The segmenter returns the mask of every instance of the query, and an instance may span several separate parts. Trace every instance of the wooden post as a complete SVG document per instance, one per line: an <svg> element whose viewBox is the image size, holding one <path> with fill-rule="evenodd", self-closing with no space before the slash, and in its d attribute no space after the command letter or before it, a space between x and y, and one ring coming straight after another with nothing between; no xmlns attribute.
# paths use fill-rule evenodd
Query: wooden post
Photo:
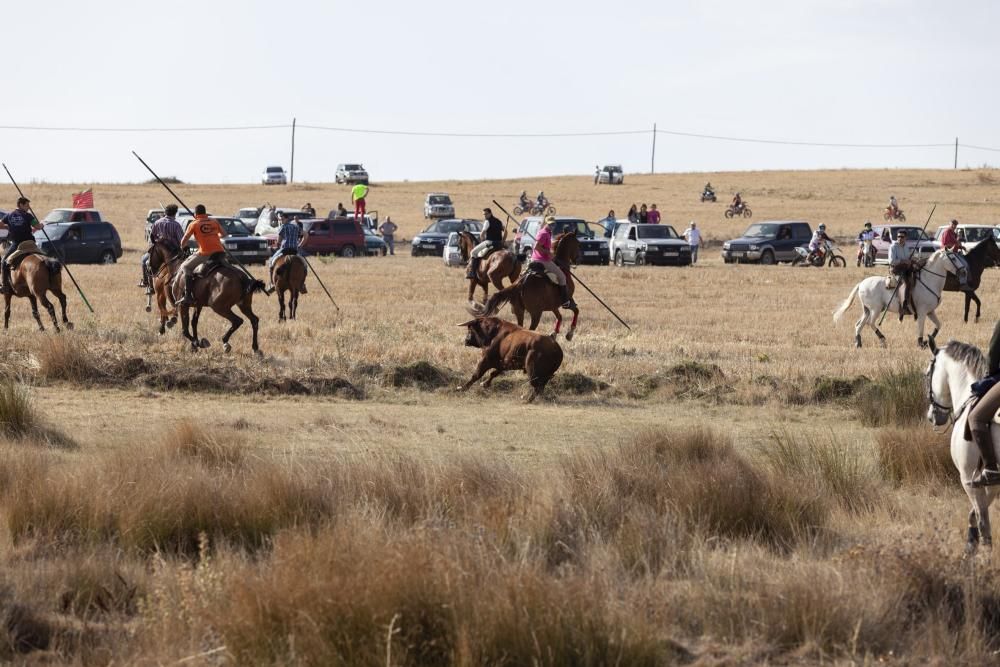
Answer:
<svg viewBox="0 0 1000 667"><path fill-rule="evenodd" d="M289 184L292 184L294 180L294 170L295 148L295 136L296 120L297 119L293 118L291 138L291 162L289 180Z"/></svg>
<svg viewBox="0 0 1000 667"><path fill-rule="evenodd" d="M651 174L655 173L655 158L656 136L656 124L654 121L652 136L652 144L651 167Z"/></svg>

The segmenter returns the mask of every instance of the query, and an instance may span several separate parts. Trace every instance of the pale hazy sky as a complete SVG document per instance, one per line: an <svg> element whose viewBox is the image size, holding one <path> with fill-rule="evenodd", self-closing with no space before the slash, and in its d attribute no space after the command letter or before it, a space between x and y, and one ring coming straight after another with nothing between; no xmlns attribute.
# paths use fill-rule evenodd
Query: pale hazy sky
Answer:
<svg viewBox="0 0 1000 667"><path fill-rule="evenodd" d="M997 125L1000 3L874 0L726 1L468 1L178 1L166 2L48 0L4 4L2 126L157 128L269 125L290 123L360 129L476 133L552 133L659 129L729 136L814 142L904 144L963 143L1000 149L1000 129ZM297 131L295 181L331 181L337 162L363 161L374 180L460 179L591 173L596 162L621 163L627 172L650 170L650 134L567 138L446 138L343 133L305 129ZM191 182L253 183L267 163L289 167L290 130L278 129L226 132L65 132L0 129L0 157L20 180L95 182L146 180L147 174L129 152L134 149L162 173ZM657 172L860 167L951 167L953 148L863 149L749 144L658 135ZM962 148L959 167L1000 163L1000 153Z"/></svg>

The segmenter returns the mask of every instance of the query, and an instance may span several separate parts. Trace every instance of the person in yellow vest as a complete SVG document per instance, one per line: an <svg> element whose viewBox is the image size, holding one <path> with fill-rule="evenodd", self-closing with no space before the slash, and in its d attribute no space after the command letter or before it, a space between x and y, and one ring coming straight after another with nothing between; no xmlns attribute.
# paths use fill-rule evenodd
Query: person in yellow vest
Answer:
<svg viewBox="0 0 1000 667"><path fill-rule="evenodd" d="M352 189L352 200L355 206L355 219L357 220L362 219L366 211L366 198L369 189L367 185L362 183L356 183Z"/></svg>

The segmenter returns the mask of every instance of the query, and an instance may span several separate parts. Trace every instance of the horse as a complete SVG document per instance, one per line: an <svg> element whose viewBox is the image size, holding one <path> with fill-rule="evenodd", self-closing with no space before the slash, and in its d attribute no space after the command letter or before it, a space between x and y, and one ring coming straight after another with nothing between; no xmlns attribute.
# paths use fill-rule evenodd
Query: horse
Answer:
<svg viewBox="0 0 1000 667"><path fill-rule="evenodd" d="M498 291L504 289L503 279L507 277L512 285L520 275L524 256L505 249L493 251L481 262L475 278L469 278L468 302L473 302L475 288L479 285L484 291L484 303L488 296L489 286L491 282ZM459 231L459 247L462 259L466 264L470 261L472 249L478 244L470 231Z"/></svg>
<svg viewBox="0 0 1000 667"><path fill-rule="evenodd" d="M231 310L236 306L250 321L252 329L252 351L259 354L258 335L259 319L252 310L253 294L258 291L266 293L266 286L262 281L254 279L243 271L226 264L210 270L206 275L197 279L193 288L194 306L184 305L179 306L183 336L191 343L193 351L210 346L209 340L203 338L199 339L197 328L201 312L204 307L209 307L220 316L229 321L231 326L222 338L223 349L227 353L231 351L230 338L245 321ZM183 272L176 275L172 283L172 290L175 304L182 299L185 288ZM193 316L188 317L192 306L194 310Z"/></svg>
<svg viewBox="0 0 1000 667"><path fill-rule="evenodd" d="M10 289L4 290L5 311L4 316L4 330L8 329L12 297L28 298L32 309L32 313L41 332L45 330L37 308L39 300L50 315L55 330L59 333L60 329L53 304L45 297L46 292L52 292L60 302L62 322L67 330L73 329L73 324L68 320L66 310L67 299L63 291L61 274L62 266L60 262L41 253L32 240L20 243L18 251L10 257L13 261L10 273L11 284ZM16 267L12 266L17 261L17 254L21 254L22 258Z"/></svg>
<svg viewBox="0 0 1000 667"><path fill-rule="evenodd" d="M150 247L149 254L150 275L152 276L153 292L156 297L160 320L159 334L164 335L167 328L172 328L177 322L177 309L170 287L184 258L183 254L180 249L166 244L161 241L157 241ZM152 294L147 294L147 302L146 311L151 312Z"/></svg>
<svg viewBox="0 0 1000 667"><path fill-rule="evenodd" d="M927 344L924 339L925 318L929 318L936 327L929 336L936 337L941 325L935 311L940 303L947 275L957 273L957 266L945 250L938 250L932 254L917 274L911 299L917 314L917 343L920 348L925 348ZM899 312L899 290L886 287L885 278L878 276L870 276L856 284L849 295L833 314L834 323L838 322L857 297L861 300L863 312L855 327L855 344L859 349L862 345L861 336L862 328L867 324L875 333L884 348L886 344L885 337L878 327L878 321L884 311Z"/></svg>
<svg viewBox="0 0 1000 667"><path fill-rule="evenodd" d="M971 384L984 376L987 370L987 362L980 350L974 346L956 341L949 341L944 348L938 349L931 337L930 346L933 355L925 374L925 380L929 405L926 418L937 427L945 426L950 420L953 424L950 442L951 457L959 473L962 485L972 505L968 518L966 553L971 556L980 544L987 549L993 548L989 515L989 506L1000 493L1000 487L972 487L971 482L980 463L981 453L971 438L967 424L973 397ZM995 426L991 431L994 450L1000 446L1000 432Z"/></svg>
<svg viewBox="0 0 1000 667"><path fill-rule="evenodd" d="M285 321L285 292L290 291L288 313L288 319L296 319L298 300L307 276L307 267L304 259L296 254L286 254L278 257L272 267L273 283L278 296L279 306L279 321Z"/></svg>
<svg viewBox="0 0 1000 667"><path fill-rule="evenodd" d="M469 311L474 315L484 317L494 316L503 305L509 302L519 326L523 326L525 311L532 317L528 329L533 330L538 326L542 313L546 311L552 312L556 317L555 336L560 332L562 320L560 309L562 302L559 286L540 270L540 265L532 263L518 281L490 297L484 305L475 304ZM575 231L570 231L557 236L553 243L553 254L556 262L564 271L567 283L567 292L571 298L576 287L569 269L569 265L578 259L580 247ZM579 308L572 308L573 316L570 328L566 335L567 340L572 340L579 317Z"/></svg>
<svg viewBox="0 0 1000 667"><path fill-rule="evenodd" d="M979 322L981 311L981 302L975 292L980 286L982 273L987 268L994 267L1000 265L1000 246L997 245L995 237L991 235L965 254L964 258L968 264L966 289L962 289L957 277L949 275L944 287L944 291L964 291L965 298L963 322L968 322L971 302L975 302L977 308L974 322Z"/></svg>

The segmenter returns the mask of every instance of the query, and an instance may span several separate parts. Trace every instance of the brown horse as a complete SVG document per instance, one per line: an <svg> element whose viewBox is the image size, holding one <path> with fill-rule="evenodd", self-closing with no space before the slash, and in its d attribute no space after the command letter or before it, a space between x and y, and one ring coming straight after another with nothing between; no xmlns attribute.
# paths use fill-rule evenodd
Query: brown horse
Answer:
<svg viewBox="0 0 1000 667"><path fill-rule="evenodd" d="M490 254L479 265L476 278L469 278L468 302L473 302L475 289L478 285L484 290L484 303L488 296L489 286L491 282L498 291L504 289L503 279L507 277L512 285L517 280L520 274L524 256L517 254L505 249L501 249ZM459 248L463 261L467 263L471 258L471 251L478 243L469 231L460 231L459 236Z"/></svg>
<svg viewBox="0 0 1000 667"><path fill-rule="evenodd" d="M307 267L304 259L296 254L281 255L276 259L272 268L273 284L277 293L279 302L279 321L285 321L285 291L290 291L288 314L288 319L295 320L296 316L299 296L303 288L307 275Z"/></svg>
<svg viewBox="0 0 1000 667"><path fill-rule="evenodd" d="M149 250L149 260L150 274L153 278L153 292L156 297L160 320L159 334L163 335L167 328L172 328L177 322L177 310L170 287L184 257L180 250L158 241ZM150 312L152 295L147 294L147 302L146 311Z"/></svg>
<svg viewBox="0 0 1000 667"><path fill-rule="evenodd" d="M60 329L53 304L45 296L46 292L52 292L58 300L61 308L62 322L67 329L73 329L73 324L67 319L66 308L67 299L61 288L61 263L40 253L31 241L21 243L20 247L31 253L24 257L16 268L12 268L10 275L12 290L4 290L5 311L4 316L4 328L7 329L9 325L11 302L12 297L28 298L31 305L33 315L40 330L44 331L37 304L39 300L51 316L54 328L58 333Z"/></svg>
<svg viewBox="0 0 1000 667"><path fill-rule="evenodd" d="M183 336L191 342L193 350L210 347L209 341L203 338L199 339L197 329L201 311L205 306L209 307L220 316L229 321L231 326L222 338L223 348L226 353L231 351L230 338L245 321L233 312L233 307L237 307L250 321L252 329L252 348L255 353L259 353L258 336L259 319L252 310L253 294L258 291L266 293L266 285L261 281L253 279L247 274L237 268L224 264L196 281L193 290L194 306L183 305L179 306ZM185 287L182 273L178 273L171 284L175 304L182 299ZM194 308L193 316L189 317L190 308Z"/></svg>
<svg viewBox="0 0 1000 667"><path fill-rule="evenodd" d="M502 305L509 302L519 325L523 326L525 311L531 316L529 329L533 330L537 328L542 313L546 311L552 312L556 317L555 335L560 332L562 320L560 309L562 302L559 286L546 276L540 264L530 263L527 272L513 285L494 294L484 305L470 309L473 314L485 317L494 316ZM563 270L566 277L568 294L571 298L576 288L568 266L578 259L580 246L575 232L567 232L558 236L553 243L553 252L556 262ZM578 308L574 308L570 329L566 335L567 340L571 340L574 334L579 314Z"/></svg>

